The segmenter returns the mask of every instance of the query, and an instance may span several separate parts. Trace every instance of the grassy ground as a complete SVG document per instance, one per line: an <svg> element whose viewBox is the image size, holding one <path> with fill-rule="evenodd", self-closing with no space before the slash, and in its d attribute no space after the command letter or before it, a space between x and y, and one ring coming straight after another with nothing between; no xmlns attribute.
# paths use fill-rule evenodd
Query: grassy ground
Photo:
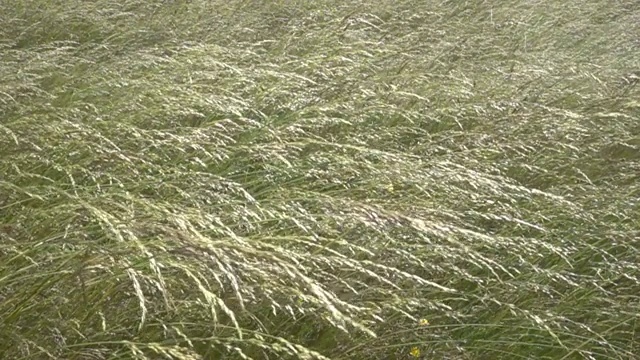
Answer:
<svg viewBox="0 0 640 360"><path fill-rule="evenodd" d="M414 0L298 1L88 1L0 0L0 359L241 359L634 359L640 352L640 90L640 4L636 1L418 1Z"/></svg>

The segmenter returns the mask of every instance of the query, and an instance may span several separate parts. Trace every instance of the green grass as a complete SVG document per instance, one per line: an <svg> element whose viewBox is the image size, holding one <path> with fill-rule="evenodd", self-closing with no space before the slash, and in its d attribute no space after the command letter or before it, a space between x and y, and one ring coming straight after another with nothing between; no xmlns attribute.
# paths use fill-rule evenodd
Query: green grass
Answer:
<svg viewBox="0 0 640 360"><path fill-rule="evenodd" d="M640 42L640 4L635 0L605 1L266 1L88 1L0 0L0 359L407 359L417 352L422 359L634 359L640 351Z"/></svg>

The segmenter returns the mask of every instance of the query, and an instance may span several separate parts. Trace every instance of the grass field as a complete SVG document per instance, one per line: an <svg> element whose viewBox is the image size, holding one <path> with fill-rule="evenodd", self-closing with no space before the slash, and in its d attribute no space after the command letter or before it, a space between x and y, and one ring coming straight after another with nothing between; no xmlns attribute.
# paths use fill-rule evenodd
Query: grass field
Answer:
<svg viewBox="0 0 640 360"><path fill-rule="evenodd" d="M640 3L636 0L598 1L533 0L529 1L335 0L295 1L0 0L0 359L465 359L639 359L640 347L640 84Z"/></svg>

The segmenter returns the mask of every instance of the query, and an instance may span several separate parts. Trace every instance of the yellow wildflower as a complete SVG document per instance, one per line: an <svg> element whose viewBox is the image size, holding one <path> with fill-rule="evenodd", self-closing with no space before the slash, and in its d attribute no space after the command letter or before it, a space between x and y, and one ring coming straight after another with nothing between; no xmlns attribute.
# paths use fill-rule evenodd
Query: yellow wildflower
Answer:
<svg viewBox="0 0 640 360"><path fill-rule="evenodd" d="M417 347L412 347L410 353L410 355L417 358L418 357L419 357L421 352L419 348Z"/></svg>
<svg viewBox="0 0 640 360"><path fill-rule="evenodd" d="M426 326L430 324L428 320L426 319L420 319L419 324L422 326Z"/></svg>

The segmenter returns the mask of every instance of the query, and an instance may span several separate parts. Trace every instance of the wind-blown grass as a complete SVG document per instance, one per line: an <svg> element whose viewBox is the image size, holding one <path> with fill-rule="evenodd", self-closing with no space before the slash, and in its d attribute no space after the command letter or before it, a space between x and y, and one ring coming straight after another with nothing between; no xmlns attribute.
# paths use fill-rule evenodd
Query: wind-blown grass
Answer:
<svg viewBox="0 0 640 360"><path fill-rule="evenodd" d="M476 2L449 1L259 2L193 0L189 2L0 0L0 325L0 358L7 359L388 359L416 357L442 359L632 359L640 352L640 96L637 85L640 67L640 5L634 0L612 2L555 0Z"/></svg>

